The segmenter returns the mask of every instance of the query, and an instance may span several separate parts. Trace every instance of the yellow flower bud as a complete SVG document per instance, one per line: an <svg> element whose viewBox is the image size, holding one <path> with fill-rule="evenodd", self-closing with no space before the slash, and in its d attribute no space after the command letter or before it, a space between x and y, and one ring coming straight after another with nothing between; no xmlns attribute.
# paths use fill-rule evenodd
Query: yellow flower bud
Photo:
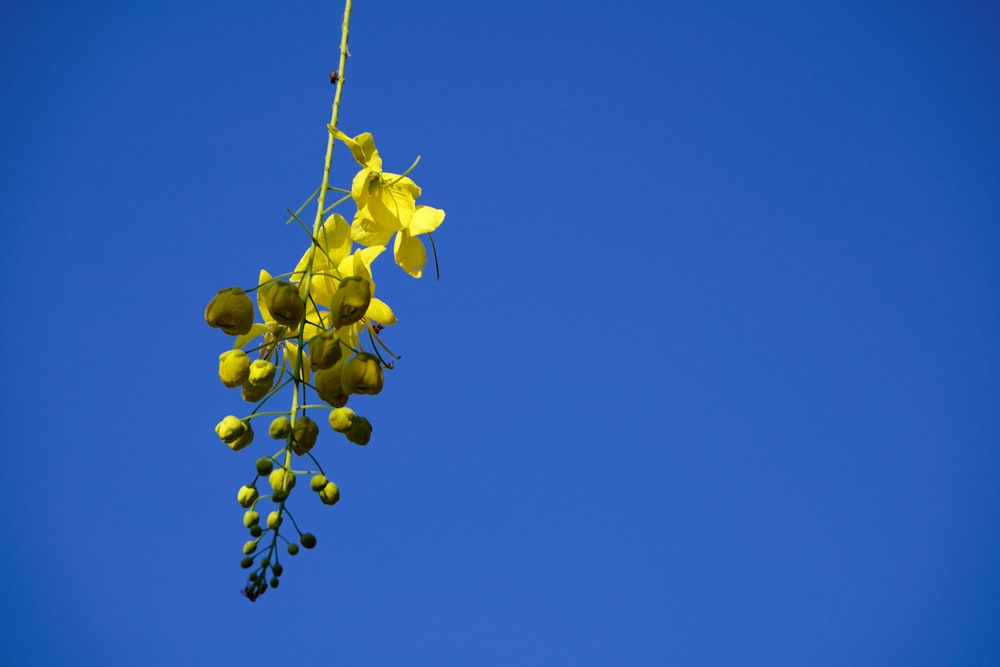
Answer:
<svg viewBox="0 0 1000 667"><path fill-rule="evenodd" d="M295 453L299 455L303 455L311 449L315 444L318 435L319 429L318 425L307 416L302 416L296 420L292 444L292 448Z"/></svg>
<svg viewBox="0 0 1000 667"><path fill-rule="evenodd" d="M324 504L333 505L338 501L340 497L339 490L336 484L332 482L328 482L319 493L319 497Z"/></svg>
<svg viewBox="0 0 1000 667"><path fill-rule="evenodd" d="M259 522L259 514L255 511L249 510L244 514L244 518L243 520L245 527L249 528L255 525Z"/></svg>
<svg viewBox="0 0 1000 667"><path fill-rule="evenodd" d="M269 428L269 435L276 440L285 439L291 431L291 424L288 417L280 416L273 420Z"/></svg>
<svg viewBox="0 0 1000 667"><path fill-rule="evenodd" d="M268 296L267 307L275 321L294 330L298 327L305 309L305 305L299 294L298 287L286 281L276 281Z"/></svg>
<svg viewBox="0 0 1000 667"><path fill-rule="evenodd" d="M243 550L244 554L248 555L253 554L257 547L257 541L247 541L244 545Z"/></svg>
<svg viewBox="0 0 1000 667"><path fill-rule="evenodd" d="M269 484L274 491L290 491L295 485L295 474L290 471L283 468L279 468L272 471L268 478Z"/></svg>
<svg viewBox="0 0 1000 667"><path fill-rule="evenodd" d="M334 327L339 328L343 326L356 323L363 318L372 298L371 284L366 278L359 276L349 276L341 281L331 300L331 314Z"/></svg>
<svg viewBox="0 0 1000 667"><path fill-rule="evenodd" d="M264 359L257 359L252 362L249 367L249 376L247 381L251 384L256 385L263 385L270 389L273 384L276 373L276 366L272 363Z"/></svg>
<svg viewBox="0 0 1000 667"><path fill-rule="evenodd" d="M237 387L246 382L249 377L250 361L246 354L240 349L229 350L220 355L219 360L219 376L225 386L229 388Z"/></svg>
<svg viewBox="0 0 1000 667"><path fill-rule="evenodd" d="M348 440L359 445L367 445L370 440L372 429L370 422L365 417L355 417L352 421L350 428L345 433Z"/></svg>
<svg viewBox="0 0 1000 667"><path fill-rule="evenodd" d="M245 508L248 508L252 506L258 497L258 490L253 486L248 486L244 485L239 489L238 496L238 501L241 506Z"/></svg>
<svg viewBox="0 0 1000 667"><path fill-rule="evenodd" d="M324 474L316 474L311 480L310 485L311 489L316 492L320 491L324 488L328 481Z"/></svg>
<svg viewBox="0 0 1000 667"><path fill-rule="evenodd" d="M309 359L312 369L316 370L330 368L340 360L342 356L342 346L338 337L334 331L325 331L310 339L309 344Z"/></svg>
<svg viewBox="0 0 1000 667"><path fill-rule="evenodd" d="M270 386L266 385L255 385L248 381L242 385L241 395L244 401L255 403L263 399L270 390Z"/></svg>
<svg viewBox="0 0 1000 667"><path fill-rule="evenodd" d="M381 392L383 385L383 373L379 359L374 354L362 353L356 355L344 363L341 378L341 383L344 391L349 394L353 393L364 394L377 394Z"/></svg>
<svg viewBox="0 0 1000 667"><path fill-rule="evenodd" d="M341 433L345 432L349 429L355 414L350 408L343 407L336 408L330 412L329 419L330 425L333 430Z"/></svg>
<svg viewBox="0 0 1000 667"><path fill-rule="evenodd" d="M336 407L342 407L347 403L349 394L344 390L341 379L344 364L342 360L330 368L317 371L314 375L314 383L320 398L324 401Z"/></svg>
<svg viewBox="0 0 1000 667"><path fill-rule="evenodd" d="M252 301L238 286L219 291L206 307L205 314L205 319L209 326L222 329L227 334L236 336L248 333L253 325L254 314Z"/></svg>
<svg viewBox="0 0 1000 667"><path fill-rule="evenodd" d="M273 511L268 514L267 520L267 524L269 528L274 529L278 528L282 522L282 517L279 511Z"/></svg>
<svg viewBox="0 0 1000 667"><path fill-rule="evenodd" d="M251 443L253 439L253 432L249 422L241 420L231 415L224 418L215 428L217 434L223 442L235 451L242 449Z"/></svg>

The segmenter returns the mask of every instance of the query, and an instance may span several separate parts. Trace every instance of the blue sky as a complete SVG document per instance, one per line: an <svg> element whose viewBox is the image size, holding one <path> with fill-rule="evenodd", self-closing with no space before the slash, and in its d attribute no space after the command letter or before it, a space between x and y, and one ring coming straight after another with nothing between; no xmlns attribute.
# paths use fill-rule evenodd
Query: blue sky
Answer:
<svg viewBox="0 0 1000 667"><path fill-rule="evenodd" d="M377 288L401 318L386 340L403 357L379 397L362 403L376 431L365 449L324 433L315 452L342 489L336 508L303 501L295 516L319 537L319 547L288 562L281 588L251 605L241 596L243 527L235 493L264 449L229 452L212 429L241 403L217 381L216 360L228 340L201 319L205 303L223 286L255 284L258 269L288 270L303 252L305 236L282 221L320 182L342 6L337 3L40 2L0 9L1 306L7 331L6 458L0 489L6 520L0 564L6 574L0 662L19 665L260 664L316 658L343 665L995 665L1000 659L1000 417L1000 97L998 9L979 2L648 2L357 2L341 118L346 133L372 132L389 171L403 171L418 154L422 202L448 211L436 238L443 280L412 280L385 262ZM341 145L334 156L334 181L346 185L354 165Z"/></svg>

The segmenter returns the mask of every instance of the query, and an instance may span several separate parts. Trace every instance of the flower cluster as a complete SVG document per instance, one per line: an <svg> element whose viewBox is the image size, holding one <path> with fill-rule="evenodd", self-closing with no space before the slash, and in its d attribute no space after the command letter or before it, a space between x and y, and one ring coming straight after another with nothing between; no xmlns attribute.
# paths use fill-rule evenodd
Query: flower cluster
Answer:
<svg viewBox="0 0 1000 667"><path fill-rule="evenodd" d="M246 290L236 287L220 290L204 310L206 323L235 338L233 347L219 356L218 376L225 387L239 389L243 400L256 406L245 416L226 415L215 428L220 440L236 452L254 443L256 419L270 417L266 435L276 441L277 452L257 458L253 480L239 489L238 502L245 509L244 524L251 538L243 547L242 567L251 570L244 593L252 600L270 588L277 587L283 571L279 558L282 544L289 556L317 545L315 535L301 531L287 506L299 476L309 476L309 487L325 505L335 505L341 496L337 484L328 479L313 452L325 425L354 444L367 446L372 436L372 424L347 405L354 394L379 395L394 356L380 340L380 331L398 322L391 308L376 296L372 267L392 238L395 262L412 277L421 278L428 257L421 237L435 231L446 216L443 210L415 204L422 191L407 175L382 172L382 162L370 133L350 137L330 126L331 136L345 144L361 167L348 194L325 210L320 190L316 222L310 235L310 245L292 271L274 276L262 269L257 286ZM292 395L288 410L263 410L286 388ZM352 199L356 209L351 223L331 209ZM294 541L281 532L287 518L295 531ZM274 507L263 520L261 505L266 500Z"/></svg>

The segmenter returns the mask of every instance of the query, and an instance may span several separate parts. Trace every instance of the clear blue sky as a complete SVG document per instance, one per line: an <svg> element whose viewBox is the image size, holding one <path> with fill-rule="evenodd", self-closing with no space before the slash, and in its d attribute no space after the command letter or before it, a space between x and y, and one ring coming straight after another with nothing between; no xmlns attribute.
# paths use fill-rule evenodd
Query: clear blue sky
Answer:
<svg viewBox="0 0 1000 667"><path fill-rule="evenodd" d="M341 123L346 133L373 132L388 170L403 170L417 154L424 202L447 209L437 240L443 279L414 281L385 265L378 289L401 318L386 340L403 357L380 396L364 405L377 430L366 449L327 435L315 450L343 491L338 507L304 503L298 514L319 537L319 547L288 563L281 589L251 605L240 595L243 528L235 494L263 450L228 451L212 427L241 403L217 381L216 360L228 340L202 322L203 307L217 289L292 267L305 237L282 221L320 182L341 2L31 2L0 8L0 304L6 336L4 423L7 456L0 477L4 524L0 663L14 665L272 665L289 661L345 665L997 665L1000 649L1000 13L990 2L412 2L356 0ZM335 156L335 178L345 184L354 168L342 146Z"/></svg>

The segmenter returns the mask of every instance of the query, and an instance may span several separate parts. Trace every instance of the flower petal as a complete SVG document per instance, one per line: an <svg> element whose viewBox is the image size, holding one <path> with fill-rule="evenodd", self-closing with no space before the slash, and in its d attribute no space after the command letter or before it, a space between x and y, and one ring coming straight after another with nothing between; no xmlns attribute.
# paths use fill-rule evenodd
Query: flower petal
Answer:
<svg viewBox="0 0 1000 667"><path fill-rule="evenodd" d="M338 129L331 127L329 129L334 136L345 143L358 163L363 166L370 168L376 171L380 171L382 167L381 159L375 146L373 138L371 134L366 132L360 134L353 138L349 137Z"/></svg>
<svg viewBox="0 0 1000 667"><path fill-rule="evenodd" d="M445 212L440 209L422 205L416 207L413 215L408 226L409 233L415 236L421 234L431 232L437 229L443 221L445 217Z"/></svg>
<svg viewBox="0 0 1000 667"><path fill-rule="evenodd" d="M426 264L426 249L418 237L412 236L405 230L401 230L395 237L394 248L395 262L414 278L421 278L423 268Z"/></svg>
<svg viewBox="0 0 1000 667"><path fill-rule="evenodd" d="M395 219L386 220L384 217L381 222L373 217L367 207L358 209L350 228L351 238L358 243L365 246L385 246L399 227L394 224Z"/></svg>
<svg viewBox="0 0 1000 667"><path fill-rule="evenodd" d="M366 319L388 326L395 325L398 321L390 307L384 302L376 298L372 298L367 309L366 314Z"/></svg>

